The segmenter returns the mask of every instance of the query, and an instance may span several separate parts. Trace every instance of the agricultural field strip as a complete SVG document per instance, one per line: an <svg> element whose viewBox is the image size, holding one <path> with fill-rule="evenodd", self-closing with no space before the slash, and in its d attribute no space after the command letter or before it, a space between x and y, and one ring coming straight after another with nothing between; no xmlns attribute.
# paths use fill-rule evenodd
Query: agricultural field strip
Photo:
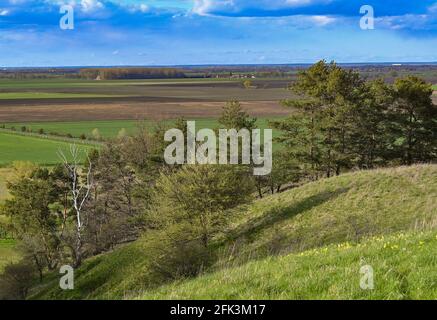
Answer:
<svg viewBox="0 0 437 320"><path fill-rule="evenodd" d="M122 80L100 81L93 81L77 80L67 81L63 80L59 81L40 81L36 80L32 81L0 81L0 90L7 89L11 89L34 88L36 89L51 88L86 87L124 86L140 86L161 85L194 84L201 84L206 83L210 84L219 83L237 83L241 81L237 80L199 79L201 80L183 79L178 80L170 79L168 81L164 80ZM267 81L270 79L259 79L262 80Z"/></svg>
<svg viewBox="0 0 437 320"><path fill-rule="evenodd" d="M16 131L9 129L0 128L0 132L6 133L6 134L23 136L28 137L37 138L47 140L52 140L61 142L79 144L81 145L100 146L104 144L102 142L85 140L65 137L61 137L53 135L40 134L31 132L24 132Z"/></svg>
<svg viewBox="0 0 437 320"><path fill-rule="evenodd" d="M45 166L50 166L58 164L61 161L58 155L59 151L69 152L67 151L72 143L50 139L43 139L39 137L27 136L0 132L0 167L10 166L14 161L27 161L39 164ZM84 159L87 152L97 146L76 143L83 151L80 158Z"/></svg>
<svg viewBox="0 0 437 320"><path fill-rule="evenodd" d="M96 94L88 93L74 93L52 92L28 92L30 91L20 92L22 91L17 92L13 91L14 92L0 92L0 100L5 100L28 99L71 99L76 98L80 99L91 98L108 98L115 97L117 98L130 97L130 95L118 95L102 94L94 93Z"/></svg>
<svg viewBox="0 0 437 320"><path fill-rule="evenodd" d="M94 121L61 121L27 122L1 123L1 125L5 125L8 130L13 127L17 130L23 126L34 131L42 129L46 132L54 132L64 134L70 134L77 138L84 133L87 136L91 134L94 129L98 129L101 136L109 138L116 137L120 130L125 129L128 134L133 134L138 126L139 125L144 125L151 131L156 124L156 121L146 120L142 121L136 120L111 120L107 121L103 120L98 120ZM217 120L212 118L207 118L191 119L187 118L187 120L192 120L196 121L196 125L199 129L210 128L216 128L220 126ZM279 116L273 116L271 117L266 117L258 118L258 125L260 129L270 129L269 121L279 120L284 118ZM174 122L174 120L164 120L164 124L171 126Z"/></svg>

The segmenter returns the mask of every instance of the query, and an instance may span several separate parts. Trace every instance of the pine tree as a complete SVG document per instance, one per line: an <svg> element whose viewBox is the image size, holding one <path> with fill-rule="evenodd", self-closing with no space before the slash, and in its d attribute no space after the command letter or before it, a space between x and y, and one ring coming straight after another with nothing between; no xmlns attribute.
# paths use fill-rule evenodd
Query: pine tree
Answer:
<svg viewBox="0 0 437 320"><path fill-rule="evenodd" d="M413 76L408 77L397 80L394 85L396 99L391 109L390 117L392 134L398 137L395 146L396 156L400 159L403 164L411 165L412 163L435 161L437 157L437 109L432 100L432 86L423 80Z"/></svg>

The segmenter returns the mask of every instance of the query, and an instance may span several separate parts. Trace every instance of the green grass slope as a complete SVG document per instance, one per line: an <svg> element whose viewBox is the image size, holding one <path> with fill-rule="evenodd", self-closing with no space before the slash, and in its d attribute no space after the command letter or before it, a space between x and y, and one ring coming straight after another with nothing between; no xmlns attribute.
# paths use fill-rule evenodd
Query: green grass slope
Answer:
<svg viewBox="0 0 437 320"><path fill-rule="evenodd" d="M154 300L185 299L293 299L407 299L437 299L437 242L436 231L417 234L400 234L396 236L375 238L354 246L349 243L333 245L301 253L267 258L263 260L250 262L242 266L224 270L188 281L171 284L139 296L140 299ZM360 271L362 266L371 266L373 270L373 290L363 290L360 285L363 275Z"/></svg>
<svg viewBox="0 0 437 320"><path fill-rule="evenodd" d="M233 230L231 238L239 241L241 248L238 256L265 256L273 253L298 252L333 243L356 241L369 236L393 233L406 230L420 230L437 226L437 165L422 165L417 166L356 172L307 184L301 187L256 202L247 208Z"/></svg>
<svg viewBox="0 0 437 320"><path fill-rule="evenodd" d="M81 268L75 271L75 289L71 291L64 291L59 288L59 275L55 273L48 276L44 282L34 289L31 299L121 299L128 297L137 296L146 286L151 280L148 271L147 248L141 240L117 249L111 253L97 256L87 260Z"/></svg>
<svg viewBox="0 0 437 320"><path fill-rule="evenodd" d="M431 241L435 237L434 233L389 239L389 243L396 242L393 251L383 250L386 242L370 240L362 246L343 245L342 248L352 246L351 251L336 251L335 245L342 243L359 243L373 236L386 236L403 231L433 230L437 220L437 165L423 165L410 167L357 172L319 181L260 200L236 211L236 220L226 238L217 239L218 250L225 254L226 261L220 260L215 267L218 272L178 286L163 287L143 296L141 292L149 288L148 284L153 283L147 267L147 244L142 240L119 249L111 253L88 260L76 273L75 291L63 291L58 288L58 275L53 275L42 285L34 290L34 299L99 299L118 299L127 297L162 298L178 297L182 298L199 297L246 298L253 297L279 298L344 297L353 298L386 297L397 282L389 280L385 292L363 293L355 287L360 275L356 270L362 257L378 266L386 268L381 277L404 278L415 264L418 271L421 267L426 274L436 262L431 254L415 256L413 243L432 243L428 250L434 250L437 244ZM412 274L411 282L413 286L434 286L429 276L421 280ZM223 268L236 268L229 271L230 276L235 271L235 276L229 286L225 285L227 271L219 271ZM218 287L209 294L199 288L209 281ZM280 282L295 278L301 286L294 296L290 282ZM391 298L418 297L419 290L410 294L395 295ZM248 281L247 290L238 295L237 282L242 286ZM278 278L278 282L269 287L269 275ZM349 272L350 283L341 283L345 272ZM190 286L196 287L197 293L186 293ZM385 254L394 263L384 265ZM405 259L405 264L393 269L401 260L395 259ZM328 280L332 276L332 281L340 282L335 286L331 286ZM331 245L321 251L310 251ZM248 277L253 279L249 287ZM352 286L348 292L344 286ZM266 267L272 263L272 270ZM245 278L240 274L246 272Z"/></svg>

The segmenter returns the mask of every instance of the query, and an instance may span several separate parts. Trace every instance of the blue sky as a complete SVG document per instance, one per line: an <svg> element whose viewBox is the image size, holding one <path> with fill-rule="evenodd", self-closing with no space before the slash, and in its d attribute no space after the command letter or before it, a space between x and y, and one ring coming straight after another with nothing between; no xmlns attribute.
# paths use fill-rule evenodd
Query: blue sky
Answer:
<svg viewBox="0 0 437 320"><path fill-rule="evenodd" d="M134 65L237 64L252 64L311 63L320 59L335 60L339 62L412 62L437 61L437 0L216 0L128 0L124 1L90 0L0 0L0 66L8 67L15 66ZM59 23L61 16L59 9L62 4L69 4L74 8L75 30L61 30ZM375 13L375 30L362 30L360 26L360 8L364 5L372 5Z"/></svg>

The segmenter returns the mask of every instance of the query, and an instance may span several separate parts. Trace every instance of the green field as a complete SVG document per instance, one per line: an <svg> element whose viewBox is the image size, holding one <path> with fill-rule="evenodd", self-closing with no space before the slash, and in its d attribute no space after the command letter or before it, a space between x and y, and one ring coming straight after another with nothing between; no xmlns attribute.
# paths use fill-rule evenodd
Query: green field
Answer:
<svg viewBox="0 0 437 320"><path fill-rule="evenodd" d="M56 153L60 150L67 151L69 147L70 143L40 138L23 136L1 132L0 133L0 165L5 166L10 164L15 161L29 161L44 165L53 165L59 162L59 158ZM90 150L92 147L83 144L83 150Z"/></svg>
<svg viewBox="0 0 437 320"><path fill-rule="evenodd" d="M0 132L0 150L4 150L0 153L0 166L5 166L9 165L14 161L29 161L40 164L47 165L52 165L58 163L59 159L57 155L59 148L66 150L71 143L69 142L57 141L58 138L43 138L23 136L13 133ZM125 129L128 134L133 134L137 129L139 124L144 124L152 131L157 122L147 121L143 122L124 120L116 120L114 121L94 121L72 122L48 122L26 123L7 123L6 128L14 127L19 130L23 125L37 133L39 129L43 129L45 133L55 132L65 134L70 134L74 137L80 137L83 133L88 137L92 137L92 132L97 129L102 137L107 138L112 138L116 137L120 130ZM214 119L198 119L196 122L196 129L209 128L213 129L219 127L218 121ZM269 119L258 119L258 126L262 129L270 128ZM93 146L84 145L84 150L90 150ZM175 122L169 120L166 124L170 126ZM274 137L279 135L279 131L274 131ZM1 191L1 180L0 182L0 193Z"/></svg>
<svg viewBox="0 0 437 320"><path fill-rule="evenodd" d="M12 100L23 99L59 99L82 98L98 98L119 97L123 96L115 95L89 94L83 94L79 93L75 94L70 93L52 92L0 92L0 100L4 100L8 99Z"/></svg>
<svg viewBox="0 0 437 320"><path fill-rule="evenodd" d="M68 122L40 122L18 123L5 123L6 128L14 127L18 129L25 126L35 132L42 128L47 133L54 132L73 135L74 137L78 137L83 134L87 136L92 136L93 129L98 129L102 137L111 138L116 137L120 130L125 129L128 134L134 134L139 125L144 125L151 130L156 126L156 122L152 121L118 120L113 120L109 121L90 121ZM215 119L195 119L196 123L196 127L200 129L207 128L213 129L219 127L219 122ZM264 129L271 128L268 122L276 118L268 119L264 118L262 119L258 119L258 125L260 129ZM175 122L173 121L167 121L165 122L169 127Z"/></svg>
<svg viewBox="0 0 437 320"><path fill-rule="evenodd" d="M359 172L322 180L260 200L239 209L227 239L215 239L218 252L228 252L238 242L237 251L231 256L225 254L208 273L196 279L162 285L154 283L148 267L148 245L146 237L112 252L89 259L76 273L75 290L66 292L59 289L57 274L50 275L44 284L34 290L34 299L115 299L129 298L148 299L188 299L192 298L211 299L324 299L328 298L351 299L374 299L437 298L437 260L435 253L437 246L435 223L437 216L437 165L428 165ZM362 291L359 286L360 268L362 264L371 264L375 271L375 291Z"/></svg>
<svg viewBox="0 0 437 320"><path fill-rule="evenodd" d="M75 79L63 79L43 80L39 79L27 80L12 80L0 79L0 88L5 89L13 89L15 88L20 89L27 88L44 89L57 88L80 87L92 87L123 86L160 85L183 84L192 84L207 83L211 84L218 83L236 83L240 81L238 80L207 78L191 79L188 78L184 79L154 79L132 80L109 80L99 81ZM261 79L266 81L271 79Z"/></svg>

